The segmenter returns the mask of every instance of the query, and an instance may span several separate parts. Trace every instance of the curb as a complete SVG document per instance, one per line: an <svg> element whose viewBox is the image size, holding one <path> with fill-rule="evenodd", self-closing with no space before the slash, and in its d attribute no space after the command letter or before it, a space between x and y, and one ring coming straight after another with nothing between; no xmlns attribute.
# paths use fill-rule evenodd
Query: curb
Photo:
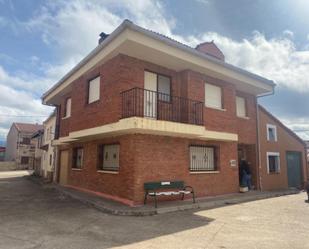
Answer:
<svg viewBox="0 0 309 249"><path fill-rule="evenodd" d="M155 208L147 210L139 209L139 207L125 207L128 209L122 209L112 208L105 205L97 202L88 198L86 194L78 192L74 193L74 191L68 190L63 187L56 185L50 186L66 196L75 199L88 206L96 209L104 213L121 216L150 216L167 213L180 211L184 211L200 209L206 210L225 206L230 205L234 205L254 201L272 198L288 195L297 194L301 192L298 190L289 190L277 192L262 192L256 195L246 196L242 196L229 198L229 197L218 200L201 201L193 204L191 203L181 204L176 206L164 207ZM82 196L85 195L86 197Z"/></svg>

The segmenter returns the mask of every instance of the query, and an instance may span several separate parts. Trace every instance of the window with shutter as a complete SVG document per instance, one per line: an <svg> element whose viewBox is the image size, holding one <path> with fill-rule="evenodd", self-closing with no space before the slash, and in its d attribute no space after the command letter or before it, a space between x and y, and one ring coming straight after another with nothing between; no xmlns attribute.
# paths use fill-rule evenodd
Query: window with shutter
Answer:
<svg viewBox="0 0 309 249"><path fill-rule="evenodd" d="M246 103L245 98L241 97L238 97L237 95L236 100L236 112L238 117L246 117L247 114L246 109Z"/></svg>
<svg viewBox="0 0 309 249"><path fill-rule="evenodd" d="M69 98L66 100L65 111L65 117L70 117L71 115L71 98Z"/></svg>
<svg viewBox="0 0 309 249"><path fill-rule="evenodd" d="M73 151L73 158L72 162L73 160L72 168L78 169L82 169L83 165L83 148L81 147L77 147L79 148L74 148Z"/></svg>
<svg viewBox="0 0 309 249"><path fill-rule="evenodd" d="M159 100L164 101L170 102L170 91L171 87L170 78L162 75L158 75L158 84Z"/></svg>
<svg viewBox="0 0 309 249"><path fill-rule="evenodd" d="M100 99L100 76L97 77L89 81L89 85L88 98L88 104L92 103Z"/></svg>
<svg viewBox="0 0 309 249"><path fill-rule="evenodd" d="M222 88L217 86L206 83L205 84L205 103L206 107L216 108L217 109L221 109L223 108L222 103Z"/></svg>
<svg viewBox="0 0 309 249"><path fill-rule="evenodd" d="M99 170L114 171L118 171L119 169L119 144L113 144L109 145L100 145L99 148L99 163L98 168Z"/></svg>

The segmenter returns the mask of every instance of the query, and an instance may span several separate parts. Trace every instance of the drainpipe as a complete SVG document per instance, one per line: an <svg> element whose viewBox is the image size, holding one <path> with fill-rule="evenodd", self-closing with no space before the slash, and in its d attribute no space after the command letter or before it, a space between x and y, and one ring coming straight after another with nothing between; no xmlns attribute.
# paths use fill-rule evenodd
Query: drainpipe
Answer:
<svg viewBox="0 0 309 249"><path fill-rule="evenodd" d="M258 98L274 95L275 92L273 87L273 90L270 92L265 94L257 95L256 102L256 118L257 128L256 126L257 132L257 141L258 149L257 147L258 163L257 172L257 177L259 181L260 192L261 190L262 192L262 178L260 172L262 166L261 165L261 151L260 138L260 134L259 113Z"/></svg>

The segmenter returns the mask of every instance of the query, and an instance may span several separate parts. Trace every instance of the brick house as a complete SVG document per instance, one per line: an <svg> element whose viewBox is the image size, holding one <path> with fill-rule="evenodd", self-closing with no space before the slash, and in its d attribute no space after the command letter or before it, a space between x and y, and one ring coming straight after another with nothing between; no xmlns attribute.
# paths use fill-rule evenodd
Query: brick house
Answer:
<svg viewBox="0 0 309 249"><path fill-rule="evenodd" d="M304 186L308 178L308 173L306 153L306 143L301 139L292 131L285 126L275 117L263 107L259 105L259 128L260 150L260 166L261 164L260 175L261 189L266 190L282 189L290 187L295 187L300 188Z"/></svg>
<svg viewBox="0 0 309 249"><path fill-rule="evenodd" d="M104 196L131 205L142 204L144 193L143 184L148 181L181 180L194 188L198 197L238 192L239 188L238 169L238 158L243 152L252 165L253 183L259 189L258 171L257 120L257 97L272 93L275 85L272 81L266 79L226 63L222 53L213 42L201 44L194 49L167 37L142 28L126 20L110 35L101 34L100 44L85 58L42 97L43 103L57 107L56 138L53 145L57 146L58 162L56 180L61 184L87 191L99 193Z"/></svg>
<svg viewBox="0 0 309 249"><path fill-rule="evenodd" d="M11 127L7 136L7 141L5 157L5 161L15 161L18 169L26 169L33 168L34 166L35 142L36 141L31 140L32 134L43 128L43 126L38 124L20 123L13 123Z"/></svg>

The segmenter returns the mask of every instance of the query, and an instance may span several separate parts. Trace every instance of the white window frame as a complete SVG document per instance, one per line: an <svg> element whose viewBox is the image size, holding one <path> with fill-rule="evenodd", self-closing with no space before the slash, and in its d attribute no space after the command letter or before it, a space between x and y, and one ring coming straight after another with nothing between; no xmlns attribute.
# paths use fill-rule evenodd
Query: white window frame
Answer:
<svg viewBox="0 0 309 249"><path fill-rule="evenodd" d="M102 165L100 170L103 171L119 172L120 164L120 144L106 144L104 145L100 148L104 150L103 151L102 156L103 156L102 161ZM114 150L115 148L117 153L117 157L115 161L116 162L112 162L112 160L110 159L107 161L106 162L105 155L105 154L108 149L109 153L110 151L109 147L114 147ZM115 163L115 165L110 165L111 163ZM109 156L111 156L110 154Z"/></svg>
<svg viewBox="0 0 309 249"><path fill-rule="evenodd" d="M273 142L277 142L278 138L277 133L277 128L276 126L271 124L267 124L266 129L267 127L267 141ZM274 136L275 140L270 140L270 138L269 129L273 129L274 131Z"/></svg>
<svg viewBox="0 0 309 249"><path fill-rule="evenodd" d="M88 86L88 104L94 103L95 102L99 100L100 100L100 89L101 77L100 75L96 77L90 80L89 79ZM93 93L92 95L90 94Z"/></svg>
<svg viewBox="0 0 309 249"><path fill-rule="evenodd" d="M223 107L223 103L222 99L223 101L222 95L223 97L223 92L222 87L212 84L205 82L205 93L204 91L205 105L208 109L209 108L220 110L226 110ZM220 106L214 105L213 106L210 102L209 104L209 98L207 96L207 85L209 88L218 89L220 90Z"/></svg>
<svg viewBox="0 0 309 249"><path fill-rule="evenodd" d="M63 118L69 118L71 115L71 111L72 101L71 97L69 98L67 98L65 104L65 117Z"/></svg>
<svg viewBox="0 0 309 249"><path fill-rule="evenodd" d="M240 96L236 96L236 113L237 117L239 117L246 118L247 116L247 111L246 98ZM240 102L238 101L241 101L244 106L243 105L244 110L244 114L243 115L239 113L240 109L240 105L239 107Z"/></svg>
<svg viewBox="0 0 309 249"><path fill-rule="evenodd" d="M268 152L266 153L267 167L267 173L269 174L273 174L280 173L281 169L280 164L280 153L278 152ZM278 158L278 170L275 172L270 172L269 163L269 156L277 156Z"/></svg>

